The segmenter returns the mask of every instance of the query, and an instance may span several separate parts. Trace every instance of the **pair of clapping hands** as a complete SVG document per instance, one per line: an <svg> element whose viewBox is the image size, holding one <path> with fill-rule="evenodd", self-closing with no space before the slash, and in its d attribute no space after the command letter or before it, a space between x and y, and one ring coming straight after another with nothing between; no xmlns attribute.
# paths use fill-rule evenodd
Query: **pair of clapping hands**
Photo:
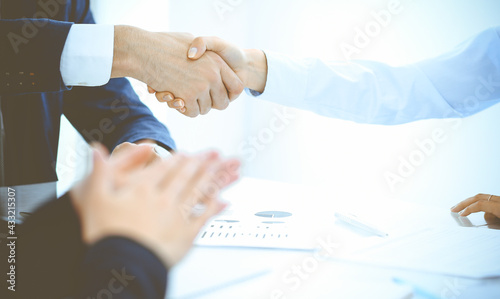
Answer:
<svg viewBox="0 0 500 299"><path fill-rule="evenodd" d="M226 205L218 200L219 192L238 179L240 162L233 159L222 159L215 151L196 155L177 154L166 160L153 158L154 153L146 146L129 147L110 157L105 147L96 143L94 147L94 169L89 177L71 190L70 195L81 222L83 242L92 245L108 237L123 237L133 240L154 252L167 268L172 267L188 252L196 236L207 220L221 211Z"/></svg>
<svg viewBox="0 0 500 299"><path fill-rule="evenodd" d="M170 108L176 109L181 113L190 117L207 114L212 109L223 110L243 92L244 86L263 93L267 78L267 65L264 53L259 50L244 50L218 37L198 37L192 41L186 52L186 59L193 62L205 59L211 60L220 65L220 70L199 68L199 72L208 78L208 83L191 82L189 90L173 88L167 91L160 91L148 85L149 93L156 93L156 98L161 102L166 102Z"/></svg>

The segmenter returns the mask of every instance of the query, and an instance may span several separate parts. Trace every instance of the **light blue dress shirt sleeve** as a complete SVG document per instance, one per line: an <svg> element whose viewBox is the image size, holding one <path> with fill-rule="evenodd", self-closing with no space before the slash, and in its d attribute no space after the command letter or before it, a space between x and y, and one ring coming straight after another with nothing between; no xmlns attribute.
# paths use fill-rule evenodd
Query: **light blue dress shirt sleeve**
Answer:
<svg viewBox="0 0 500 299"><path fill-rule="evenodd" d="M395 67L373 61L330 62L314 59L306 59L298 60L274 53L265 51L268 61L268 79L264 93L260 95L252 94L261 99L296 108L312 111L321 115L364 123L394 125L423 119L465 117L483 110L500 101L500 28L491 28L481 33L444 55L405 66Z"/></svg>
<svg viewBox="0 0 500 299"><path fill-rule="evenodd" d="M66 86L101 86L106 84L110 80L113 60L114 40L114 25L84 24L73 24L70 30L62 53L60 69L62 78Z"/></svg>

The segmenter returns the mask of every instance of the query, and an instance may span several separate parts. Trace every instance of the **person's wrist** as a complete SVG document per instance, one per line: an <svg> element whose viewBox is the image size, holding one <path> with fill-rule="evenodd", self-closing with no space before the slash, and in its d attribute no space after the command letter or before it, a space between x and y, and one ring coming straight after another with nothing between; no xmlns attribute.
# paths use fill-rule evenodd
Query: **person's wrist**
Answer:
<svg viewBox="0 0 500 299"><path fill-rule="evenodd" d="M130 77L141 80L141 73L140 75L141 68L139 67L141 64L136 45L140 37L145 31L135 27L122 25L117 25L115 28L114 49L113 58L113 64L111 78Z"/></svg>
<svg viewBox="0 0 500 299"><path fill-rule="evenodd" d="M268 69L266 56L262 50L252 49L246 49L244 51L246 58L246 73L244 83L245 87L249 88L258 92L264 92L265 87L267 82L267 75Z"/></svg>

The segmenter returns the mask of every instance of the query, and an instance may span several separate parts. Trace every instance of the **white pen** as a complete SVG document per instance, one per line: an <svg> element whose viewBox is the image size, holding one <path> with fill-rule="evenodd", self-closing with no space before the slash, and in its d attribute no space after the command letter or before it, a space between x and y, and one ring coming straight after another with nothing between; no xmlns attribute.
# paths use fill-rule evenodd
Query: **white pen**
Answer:
<svg viewBox="0 0 500 299"><path fill-rule="evenodd" d="M336 212L335 215L338 219L343 221L356 227L373 234L383 237L387 237L389 234L377 228L373 225L364 220L360 219L359 217L354 214L350 213L342 213Z"/></svg>

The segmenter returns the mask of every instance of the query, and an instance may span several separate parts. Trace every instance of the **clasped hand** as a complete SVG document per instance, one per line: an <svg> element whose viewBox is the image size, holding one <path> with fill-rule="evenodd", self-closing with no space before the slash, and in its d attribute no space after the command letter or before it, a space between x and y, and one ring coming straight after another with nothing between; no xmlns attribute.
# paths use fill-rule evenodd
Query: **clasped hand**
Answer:
<svg viewBox="0 0 500 299"><path fill-rule="evenodd" d="M111 78L124 77L132 77L148 84L150 90L167 91L171 92L158 96L159 101L169 103L172 107L177 108L186 116L193 117L208 113L212 108L222 110L226 108L232 100L236 99L242 92L244 87L243 82L221 57L213 52L207 53L197 60L190 59L187 54L194 39L192 35L185 33L155 33L128 26L115 26L115 43L112 74ZM182 106L173 95L182 96Z"/></svg>
<svg viewBox="0 0 500 299"><path fill-rule="evenodd" d="M169 38L174 37L177 55L181 52L181 58L173 56L171 60L181 67L175 70L175 79L164 85L165 77L152 78L158 72L154 70L150 72L150 77L143 80L145 82L153 82L162 78L160 82L148 84L149 93L156 93L156 98L161 102L166 102L170 108L176 109L183 114L190 117L207 114L212 108L220 110L226 109L230 103L238 97L245 86L258 91L264 91L267 76L267 64L264 53L259 50L244 50L216 37L199 37L194 40L190 34L168 34ZM172 84L175 80L176 84Z"/></svg>

